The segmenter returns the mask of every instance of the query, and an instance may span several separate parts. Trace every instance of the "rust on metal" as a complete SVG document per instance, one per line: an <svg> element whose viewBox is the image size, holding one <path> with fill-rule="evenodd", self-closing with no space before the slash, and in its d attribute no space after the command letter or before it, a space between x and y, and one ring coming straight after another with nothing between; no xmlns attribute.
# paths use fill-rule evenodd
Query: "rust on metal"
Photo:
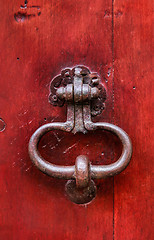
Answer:
<svg viewBox="0 0 154 240"><path fill-rule="evenodd" d="M72 201L78 204L84 204L88 203L94 199L96 195L96 187L94 181L91 180L90 162L89 161L88 157L83 155L81 155L76 158L75 167L75 180L69 180L66 184L65 188L68 198Z"/></svg>
<svg viewBox="0 0 154 240"><path fill-rule="evenodd" d="M76 158L75 167L75 174L76 184L78 188L82 188L87 186L89 184L91 176L90 175L90 165L89 160L87 156L81 155Z"/></svg>
<svg viewBox="0 0 154 240"><path fill-rule="evenodd" d="M76 181L74 180L68 180L65 186L65 190L69 199L73 202L77 204L85 204L90 202L95 198L97 190L95 184L93 180L90 181L89 185L83 188L77 188L76 185Z"/></svg>
<svg viewBox="0 0 154 240"><path fill-rule="evenodd" d="M67 118L66 122L62 123L55 122L46 124L37 129L32 136L29 143L29 155L34 164L43 172L50 176L58 178L71 179L67 183L65 189L70 200L79 204L84 204L91 201L96 196L96 187L92 179L98 179L111 176L118 174L126 168L130 161L132 153L132 145L129 137L124 130L110 123L101 122L93 123L90 116L95 116L101 113L104 107L104 103L106 99L106 89L100 82L100 77L95 73L91 73L87 67L82 66L78 66L71 69L65 69L51 81L49 100L54 106L63 106L67 101ZM91 165L87 157L88 156L78 156L74 166L61 166L50 163L41 156L38 150L38 144L43 135L52 130L60 130L74 133L79 132L85 133L88 131L95 130L100 129L108 131L118 136L123 145L122 153L119 159L114 163L107 165Z"/></svg>

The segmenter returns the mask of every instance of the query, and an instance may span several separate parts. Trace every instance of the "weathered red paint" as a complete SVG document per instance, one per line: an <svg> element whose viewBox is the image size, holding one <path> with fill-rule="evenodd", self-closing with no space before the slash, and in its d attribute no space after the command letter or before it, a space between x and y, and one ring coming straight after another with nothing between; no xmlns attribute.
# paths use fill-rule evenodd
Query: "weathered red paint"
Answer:
<svg viewBox="0 0 154 240"><path fill-rule="evenodd" d="M153 87L153 69L152 54L153 56L152 43L152 9L153 3L151 0L147 1L143 0L139 1L132 1L116 0L114 8L114 12L122 12L121 17L115 17L114 24L114 67L115 71L114 82L114 124L117 124L128 131L134 147L132 160L129 168L119 176L115 177L114 186L114 223L115 229L114 234L116 240L123 239L127 240L134 239L144 240L148 239L152 240L154 231L152 226L153 202L152 198L153 186L152 174L153 168L153 159L154 151L152 146L153 144L153 104L154 100Z"/></svg>
<svg viewBox="0 0 154 240"><path fill-rule="evenodd" d="M24 1L10 1L6 0L1 3L0 13L1 19L0 30L1 34L0 43L1 56L0 61L0 117L3 123L0 139L0 238L5 240L30 239L57 239L76 240L80 239L93 240L99 239L134 240L152 239L152 168L152 130L151 126L152 120L152 41L152 1L142 0L133 1L127 0L115 1L112 7L112 1L102 0L91 1L59 0L47 0L29 1L25 9L20 8ZM94 121L107 121L119 125L129 134L135 147L132 162L126 171L113 179L98 180L96 183L99 190L95 201L85 207L77 206L66 199L64 188L65 181L50 178L38 171L31 163L27 150L29 138L36 129L43 124L53 121L65 121L65 108L55 108L48 103L49 82L54 76L59 74L62 68L75 66L81 64L89 67L91 71L96 71L104 79L103 83L107 86L108 92L106 107L102 115L96 117ZM99 131L85 135L79 134L75 135L59 132L51 133L43 138L40 143L39 150L46 159L54 163L67 165L74 164L76 157L80 154L89 156L94 164L110 163L120 155L120 143L112 135ZM39 9L32 7L37 5Z"/></svg>

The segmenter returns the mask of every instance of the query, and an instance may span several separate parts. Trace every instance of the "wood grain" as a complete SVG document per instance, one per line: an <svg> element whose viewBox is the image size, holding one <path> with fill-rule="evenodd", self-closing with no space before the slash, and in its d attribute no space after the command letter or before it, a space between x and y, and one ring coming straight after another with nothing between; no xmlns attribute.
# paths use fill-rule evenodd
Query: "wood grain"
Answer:
<svg viewBox="0 0 154 240"><path fill-rule="evenodd" d="M153 55L152 42L152 1L147 1L143 0L139 1L126 1L116 0L114 6L114 90L114 114L115 124L117 124L127 131L132 140L133 146L133 157L130 165L125 172L115 177L114 194L114 211L115 215L114 224L114 239L117 240L121 239L130 240L143 240L148 239L152 240L154 238L153 233L154 233L152 224L153 206L153 153L153 135L154 131L153 124L153 105L154 101L153 88L153 64L152 59Z"/></svg>
<svg viewBox="0 0 154 240"><path fill-rule="evenodd" d="M0 87L0 117L7 123L4 131L0 133L0 144L1 148L0 165L0 238L4 240L35 239L40 240L45 239L70 240L89 239L93 240L100 239L112 239L113 233L113 179L108 179L96 182L99 188L97 198L90 204L86 206L78 206L68 200L64 192L65 181L50 178L43 174L37 169L33 167L28 155L28 141L33 132L44 123L52 121L66 121L66 108L55 108L48 103L49 85L52 78L61 72L61 69L79 64L88 66L91 71L99 73L108 90L108 98L105 113L94 120L99 121L112 121L112 16L107 17L107 13L112 13L112 1L101 1L67 0L63 1L59 0L47 0L29 1L26 7L22 0L10 1L2 1L0 10L1 16L0 30L1 34L0 43L1 55L0 70L1 74ZM40 150L51 162L70 164L74 163L76 156L83 153L88 154L92 162L103 163L111 162L111 150L114 146L114 142L108 133L102 136L101 132L84 136L79 134L75 136L56 132L45 136L40 145Z"/></svg>
<svg viewBox="0 0 154 240"><path fill-rule="evenodd" d="M1 53L0 62L0 190L0 239L7 240L54 240L111 240L152 240L152 156L153 152L152 123L153 102L152 85L152 0L125 1L121 0L112 1L104 0L89 1L79 0L48 0L26 1L12 0L1 1L0 14L1 18L0 31L0 49ZM102 115L96 117L93 121L105 121L114 123L123 128L131 136L134 151L132 161L127 169L113 180L112 178L96 181L98 191L96 199L90 204L86 206L79 206L72 203L67 199L64 189L65 181L48 177L35 168L30 161L27 148L30 136L41 125L48 122L66 121L66 108L56 108L48 103L49 85L52 78L60 73L62 68L75 66L79 64L88 66L91 71L98 72L107 88L107 95L106 107ZM48 161L59 164L73 164L78 154L87 154L92 162L98 164L107 164L118 158L122 147L115 137L110 134L99 131L85 135L79 134L73 135L56 131L48 134L40 141L39 150Z"/></svg>

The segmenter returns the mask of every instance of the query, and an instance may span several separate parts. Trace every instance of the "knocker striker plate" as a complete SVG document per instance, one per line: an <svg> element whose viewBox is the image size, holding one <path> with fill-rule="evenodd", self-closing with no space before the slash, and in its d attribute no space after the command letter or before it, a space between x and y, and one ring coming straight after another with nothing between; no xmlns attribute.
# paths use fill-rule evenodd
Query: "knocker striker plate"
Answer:
<svg viewBox="0 0 154 240"><path fill-rule="evenodd" d="M65 187L66 192L70 200L78 204L84 204L89 202L96 196L96 186L92 179L98 179L116 175L125 169L129 163L132 153L132 145L129 137L121 128L109 123L101 122L93 123L90 116L95 116L101 113L105 106L106 94L106 89L100 82L100 77L95 73L91 73L87 67L81 66L77 66L71 69L66 69L62 70L61 74L55 77L51 82L49 100L52 105L57 106L62 106L67 102L67 118L66 122L62 123L55 122L46 124L37 129L32 136L29 143L29 155L34 164L43 172L50 176L58 178L69 179ZM38 150L38 144L43 135L52 130L60 130L74 133L79 132L85 133L88 131L95 130L100 129L108 131L118 136L123 145L122 153L119 159L114 163L107 165L92 165L86 156L78 156L74 166L60 166L47 162L40 154Z"/></svg>

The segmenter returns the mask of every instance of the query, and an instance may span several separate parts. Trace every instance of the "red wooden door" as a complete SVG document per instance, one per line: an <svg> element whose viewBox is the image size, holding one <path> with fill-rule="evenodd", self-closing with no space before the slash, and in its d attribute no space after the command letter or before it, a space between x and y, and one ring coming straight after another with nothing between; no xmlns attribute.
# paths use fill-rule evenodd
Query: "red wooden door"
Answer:
<svg viewBox="0 0 154 240"><path fill-rule="evenodd" d="M152 0L138 0L134 1L128 0L98 0L94 1L74 0L61 0L15 1L1 0L0 49L1 53L0 62L0 204L0 239L5 240L33 239L82 240L111 240L152 240L152 155L153 151L152 144L152 113L153 109L152 80ZM107 89L106 107L102 114L95 118L95 121L104 121L116 124L125 130L133 141L133 156L130 164L126 170L116 177L95 181L98 189L97 197L89 204L81 206L68 201L64 190L65 180L53 179L45 175L33 166L28 154L28 143L31 135L38 127L45 123L55 121L65 121L66 117L65 108L56 108L48 103L49 85L52 78L58 74L64 68L79 65L86 65L91 70L98 73ZM108 133L103 133L99 131L85 135L81 134L74 135L56 131L45 136L40 143L39 149L44 157L53 163L69 165L74 163L76 157L80 154L88 155L92 163L101 164L107 164L116 160L120 154L121 146L117 138Z"/></svg>

